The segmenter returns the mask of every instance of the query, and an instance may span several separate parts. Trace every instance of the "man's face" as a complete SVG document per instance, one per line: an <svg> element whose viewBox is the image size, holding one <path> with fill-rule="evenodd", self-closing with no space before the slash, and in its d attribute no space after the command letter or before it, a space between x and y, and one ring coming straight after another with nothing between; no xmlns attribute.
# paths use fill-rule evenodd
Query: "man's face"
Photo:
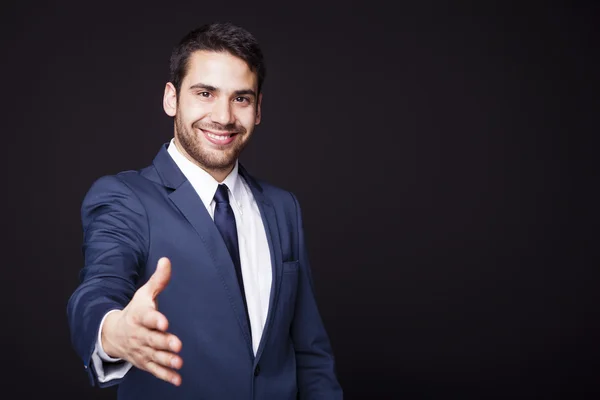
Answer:
<svg viewBox="0 0 600 400"><path fill-rule="evenodd" d="M175 117L175 140L190 158L207 171L228 173L250 138L255 126L260 123L260 108L261 98L257 96L257 77L243 60L225 52L196 51L189 58L187 73L182 82L178 99L172 84L168 82L165 92L164 105L166 113Z"/></svg>

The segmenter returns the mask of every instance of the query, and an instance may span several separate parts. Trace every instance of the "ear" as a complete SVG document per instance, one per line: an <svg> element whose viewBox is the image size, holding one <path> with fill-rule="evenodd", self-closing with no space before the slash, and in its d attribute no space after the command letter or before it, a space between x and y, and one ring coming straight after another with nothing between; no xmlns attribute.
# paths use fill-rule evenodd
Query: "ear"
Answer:
<svg viewBox="0 0 600 400"><path fill-rule="evenodd" d="M174 86L171 82L168 82L165 87L163 99L163 107L166 114L172 117L176 116L177 104L177 94L176 90Z"/></svg>
<svg viewBox="0 0 600 400"><path fill-rule="evenodd" d="M260 123L261 119L261 114L262 96L264 96L260 92L257 103L256 114L255 125L257 125Z"/></svg>

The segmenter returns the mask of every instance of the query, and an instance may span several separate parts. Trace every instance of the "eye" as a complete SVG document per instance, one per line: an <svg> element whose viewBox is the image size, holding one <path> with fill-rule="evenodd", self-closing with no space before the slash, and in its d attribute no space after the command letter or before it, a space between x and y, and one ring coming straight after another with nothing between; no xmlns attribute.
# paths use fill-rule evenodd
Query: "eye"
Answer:
<svg viewBox="0 0 600 400"><path fill-rule="evenodd" d="M249 103L250 101L250 99L246 97L242 96L239 96L235 98L236 103L237 102L244 103Z"/></svg>
<svg viewBox="0 0 600 400"><path fill-rule="evenodd" d="M200 92L197 94L201 97L207 98L211 96L211 93L206 91L202 91L204 92Z"/></svg>

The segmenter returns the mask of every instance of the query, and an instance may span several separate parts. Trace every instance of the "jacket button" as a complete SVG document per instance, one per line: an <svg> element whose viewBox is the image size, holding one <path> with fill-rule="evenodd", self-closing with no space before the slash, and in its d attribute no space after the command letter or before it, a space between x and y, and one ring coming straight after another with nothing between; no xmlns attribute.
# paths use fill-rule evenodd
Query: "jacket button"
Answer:
<svg viewBox="0 0 600 400"><path fill-rule="evenodd" d="M261 366L257 365L254 371L254 376L258 376L260 373L260 367Z"/></svg>

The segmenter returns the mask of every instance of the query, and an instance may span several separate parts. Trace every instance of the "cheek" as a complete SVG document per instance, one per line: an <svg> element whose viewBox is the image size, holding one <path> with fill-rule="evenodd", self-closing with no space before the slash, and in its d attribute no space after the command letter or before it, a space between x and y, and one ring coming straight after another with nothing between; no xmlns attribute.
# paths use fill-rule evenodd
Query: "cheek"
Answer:
<svg viewBox="0 0 600 400"><path fill-rule="evenodd" d="M252 109L249 108L243 112L238 114L237 118L240 124L244 126L247 130L252 130L254 126L258 121L257 118L256 111L253 107Z"/></svg>
<svg viewBox="0 0 600 400"><path fill-rule="evenodd" d="M181 109L182 115L182 120L188 124L192 124L207 117L210 113L210 106L206 104L199 103L187 104L186 107Z"/></svg>

